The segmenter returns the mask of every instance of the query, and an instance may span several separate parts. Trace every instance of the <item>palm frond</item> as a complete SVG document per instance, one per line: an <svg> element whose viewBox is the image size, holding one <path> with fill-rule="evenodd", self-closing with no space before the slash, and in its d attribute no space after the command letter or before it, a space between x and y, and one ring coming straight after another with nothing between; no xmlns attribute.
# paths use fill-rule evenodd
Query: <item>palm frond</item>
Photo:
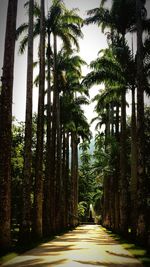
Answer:
<svg viewBox="0 0 150 267"><path fill-rule="evenodd" d="M79 97L75 99L75 104L80 106L81 105L89 105L89 101L86 97L82 96Z"/></svg>
<svg viewBox="0 0 150 267"><path fill-rule="evenodd" d="M17 41L21 34L22 35L23 33L27 33L28 29L28 25L29 27L28 23L24 23L18 27L16 31L16 39Z"/></svg>
<svg viewBox="0 0 150 267"><path fill-rule="evenodd" d="M66 12L63 17L63 21L67 23L68 24L73 24L82 25L83 21L83 19L79 16L77 14L73 14L73 12L69 11L71 12Z"/></svg>
<svg viewBox="0 0 150 267"><path fill-rule="evenodd" d="M19 54L23 54L24 53L28 43L28 35L26 35L20 42L19 50Z"/></svg>

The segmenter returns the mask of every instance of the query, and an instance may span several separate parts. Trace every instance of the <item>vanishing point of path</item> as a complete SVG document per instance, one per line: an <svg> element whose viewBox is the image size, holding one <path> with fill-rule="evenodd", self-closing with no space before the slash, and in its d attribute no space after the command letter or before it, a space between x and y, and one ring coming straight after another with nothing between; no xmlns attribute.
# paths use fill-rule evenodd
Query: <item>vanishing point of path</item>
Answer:
<svg viewBox="0 0 150 267"><path fill-rule="evenodd" d="M136 259L116 241L107 234L100 226L96 225L83 225L78 227L74 230L67 233L47 243L45 243L19 256L4 264L3 266L18 267L25 267L29 266L42 267L56 266L65 267L91 267L95 266L108 267L117 267L121 266L126 267L142 267L142 264Z"/></svg>

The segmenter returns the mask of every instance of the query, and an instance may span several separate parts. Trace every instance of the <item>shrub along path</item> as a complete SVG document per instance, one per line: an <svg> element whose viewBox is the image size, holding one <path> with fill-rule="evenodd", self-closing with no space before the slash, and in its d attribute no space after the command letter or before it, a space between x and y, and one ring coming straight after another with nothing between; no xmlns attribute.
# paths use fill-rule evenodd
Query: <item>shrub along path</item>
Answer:
<svg viewBox="0 0 150 267"><path fill-rule="evenodd" d="M35 266L38 267L60 266L63 267L90 267L94 266L109 267L117 267L121 266L126 267L142 267L142 264L136 259L125 249L116 241L105 232L101 226L95 225L83 225L76 228L76 229L65 234L57 237L53 240L47 243L45 243L17 257L2 265L2 266L19 267Z"/></svg>

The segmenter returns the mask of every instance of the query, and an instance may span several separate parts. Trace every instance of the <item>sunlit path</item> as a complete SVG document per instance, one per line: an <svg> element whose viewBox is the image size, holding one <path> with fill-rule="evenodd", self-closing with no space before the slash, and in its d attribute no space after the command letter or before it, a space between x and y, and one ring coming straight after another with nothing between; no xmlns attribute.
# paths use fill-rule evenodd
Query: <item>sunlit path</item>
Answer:
<svg viewBox="0 0 150 267"><path fill-rule="evenodd" d="M136 259L132 257L132 255L114 240L99 226L95 225L84 225L76 228L75 230L58 237L54 240L47 243L43 244L38 247L27 252L22 255L17 257L2 266L21 267L30 266L45 267L52 266L71 267L85 266L89 267L96 266L120 267L118 266L135 267L142 267L142 264Z"/></svg>

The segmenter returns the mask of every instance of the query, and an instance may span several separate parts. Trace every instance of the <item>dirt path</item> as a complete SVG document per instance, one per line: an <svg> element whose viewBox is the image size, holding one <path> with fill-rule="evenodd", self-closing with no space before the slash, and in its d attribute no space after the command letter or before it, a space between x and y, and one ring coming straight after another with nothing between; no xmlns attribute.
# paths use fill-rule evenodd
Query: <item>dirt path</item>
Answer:
<svg viewBox="0 0 150 267"><path fill-rule="evenodd" d="M58 237L50 242L43 244L19 256L4 264L3 266L18 267L25 267L29 266L44 267L52 266L71 267L90 267L94 266L109 267L117 267L121 266L126 267L142 267L142 265L137 259L133 258L131 254L109 236L100 226L94 225L84 225L76 228L75 230Z"/></svg>

